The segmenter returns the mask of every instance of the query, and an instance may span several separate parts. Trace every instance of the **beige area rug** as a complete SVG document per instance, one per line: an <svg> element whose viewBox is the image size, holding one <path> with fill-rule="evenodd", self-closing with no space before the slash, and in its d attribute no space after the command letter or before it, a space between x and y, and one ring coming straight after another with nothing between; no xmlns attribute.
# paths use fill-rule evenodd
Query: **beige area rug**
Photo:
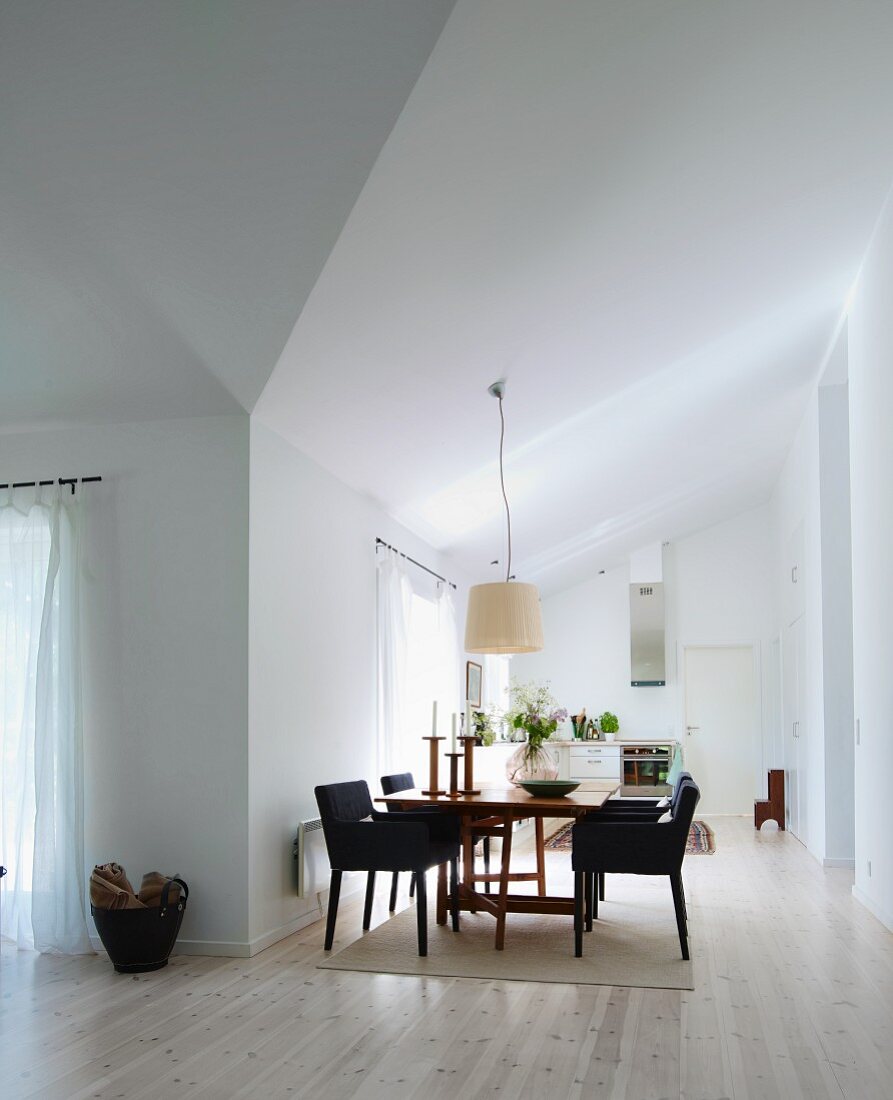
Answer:
<svg viewBox="0 0 893 1100"><path fill-rule="evenodd" d="M462 913L460 933L434 924L432 904L429 909L429 953L425 959L417 956L416 917L414 906L390 918L336 954L331 955L318 965L325 969L470 978L675 989L694 989L692 964L681 959L669 882L653 887L616 889L620 876L608 879L609 900L600 903L600 917L591 933L584 934L584 957L574 959L572 917L508 914L505 951L494 950L495 919L487 915Z"/></svg>

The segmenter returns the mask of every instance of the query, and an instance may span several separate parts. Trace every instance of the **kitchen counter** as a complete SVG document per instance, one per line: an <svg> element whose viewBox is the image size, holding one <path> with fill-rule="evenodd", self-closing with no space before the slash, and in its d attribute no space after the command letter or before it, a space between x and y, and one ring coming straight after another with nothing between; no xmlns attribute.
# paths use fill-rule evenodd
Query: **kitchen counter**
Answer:
<svg viewBox="0 0 893 1100"><path fill-rule="evenodd" d="M624 756L622 750L626 747L634 749L640 746L662 745L669 747L671 756L679 743L673 738L653 738L647 739L629 738L612 742L575 739L558 740L549 738L542 746L552 758L558 770L558 778L572 780L594 780L622 784L624 770ZM520 748L524 742L496 741L492 747L493 751L480 747L475 750L474 769L476 782L504 782L506 763L511 753Z"/></svg>
<svg viewBox="0 0 893 1100"><path fill-rule="evenodd" d="M543 743L548 747L564 748L572 746L629 746L668 745L673 746L679 743L674 737L654 737L652 738L618 738L613 741L576 739L561 739L551 738ZM524 742L496 741L493 747L500 746L516 746ZM477 751L481 751L479 747Z"/></svg>
<svg viewBox="0 0 893 1100"><path fill-rule="evenodd" d="M627 746L654 745L677 745L676 739L669 737L654 737L652 738L617 738L613 741L577 739L549 739L546 744L560 747L576 745L602 746L613 745Z"/></svg>

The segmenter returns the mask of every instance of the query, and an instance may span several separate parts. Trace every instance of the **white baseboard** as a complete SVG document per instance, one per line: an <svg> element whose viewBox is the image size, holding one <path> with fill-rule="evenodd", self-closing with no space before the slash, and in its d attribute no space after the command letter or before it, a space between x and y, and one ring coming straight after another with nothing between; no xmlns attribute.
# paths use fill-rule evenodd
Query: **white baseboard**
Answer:
<svg viewBox="0 0 893 1100"><path fill-rule="evenodd" d="M179 955L244 958L250 957L250 945L244 942L236 941L220 941L186 940L178 939L171 954ZM105 950L99 937L91 935L90 941L97 953L105 954Z"/></svg>
<svg viewBox="0 0 893 1100"><path fill-rule="evenodd" d="M245 958L252 957L267 948L323 918L325 914L325 901L328 890L318 893L316 906L300 916L247 942L237 941L178 940L173 951L173 955ZM340 899L345 900L364 889L365 875L345 875ZM104 949L98 936L90 936L91 942L98 953L104 953Z"/></svg>
<svg viewBox="0 0 893 1100"><path fill-rule="evenodd" d="M877 904L854 885L852 888L852 893L853 897L878 919L888 930L893 931L893 914L884 912Z"/></svg>
<svg viewBox="0 0 893 1100"><path fill-rule="evenodd" d="M314 909L293 920L250 941L249 946L249 956L252 957L283 939L322 919L325 915L325 908L321 904L318 910ZM350 895L344 893L345 897Z"/></svg>
<svg viewBox="0 0 893 1100"><path fill-rule="evenodd" d="M172 955L206 956L217 957L248 958L250 955L250 945L244 942L236 941L220 941L186 940L177 939Z"/></svg>
<svg viewBox="0 0 893 1100"><path fill-rule="evenodd" d="M855 870L855 858L833 858L827 857L822 860L822 865L827 868L837 868Z"/></svg>
<svg viewBox="0 0 893 1100"><path fill-rule="evenodd" d="M316 893L316 907L280 926L252 939L249 944L249 957L252 957L283 939L324 918L326 911L328 890ZM363 891L365 887L366 875L361 873L346 873L343 882L340 897L343 900Z"/></svg>

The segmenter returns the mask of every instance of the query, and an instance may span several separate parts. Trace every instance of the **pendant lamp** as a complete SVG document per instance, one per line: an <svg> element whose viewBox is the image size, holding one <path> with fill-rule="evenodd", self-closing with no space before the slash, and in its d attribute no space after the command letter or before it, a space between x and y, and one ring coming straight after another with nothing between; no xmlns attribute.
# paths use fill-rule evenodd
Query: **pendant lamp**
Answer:
<svg viewBox="0 0 893 1100"><path fill-rule="evenodd" d="M539 593L535 585L518 582L512 579L511 568L512 551L510 510L505 488L503 460L505 425L503 406L505 384L501 380L489 387L488 392L498 399L501 425L499 452L500 484L505 505L507 528L507 564L505 581L472 586L469 591L465 638L465 651L477 654L509 654L534 652L544 649Z"/></svg>

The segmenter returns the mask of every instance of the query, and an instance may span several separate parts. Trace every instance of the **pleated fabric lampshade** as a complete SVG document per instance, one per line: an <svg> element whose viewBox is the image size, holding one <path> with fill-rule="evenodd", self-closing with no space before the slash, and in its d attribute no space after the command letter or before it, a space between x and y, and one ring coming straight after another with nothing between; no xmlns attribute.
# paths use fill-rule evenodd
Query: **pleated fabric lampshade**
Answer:
<svg viewBox="0 0 893 1100"><path fill-rule="evenodd" d="M539 594L536 585L508 581L475 585L470 588L466 621L465 652L483 654L510 654L535 652L543 649L544 643Z"/></svg>

